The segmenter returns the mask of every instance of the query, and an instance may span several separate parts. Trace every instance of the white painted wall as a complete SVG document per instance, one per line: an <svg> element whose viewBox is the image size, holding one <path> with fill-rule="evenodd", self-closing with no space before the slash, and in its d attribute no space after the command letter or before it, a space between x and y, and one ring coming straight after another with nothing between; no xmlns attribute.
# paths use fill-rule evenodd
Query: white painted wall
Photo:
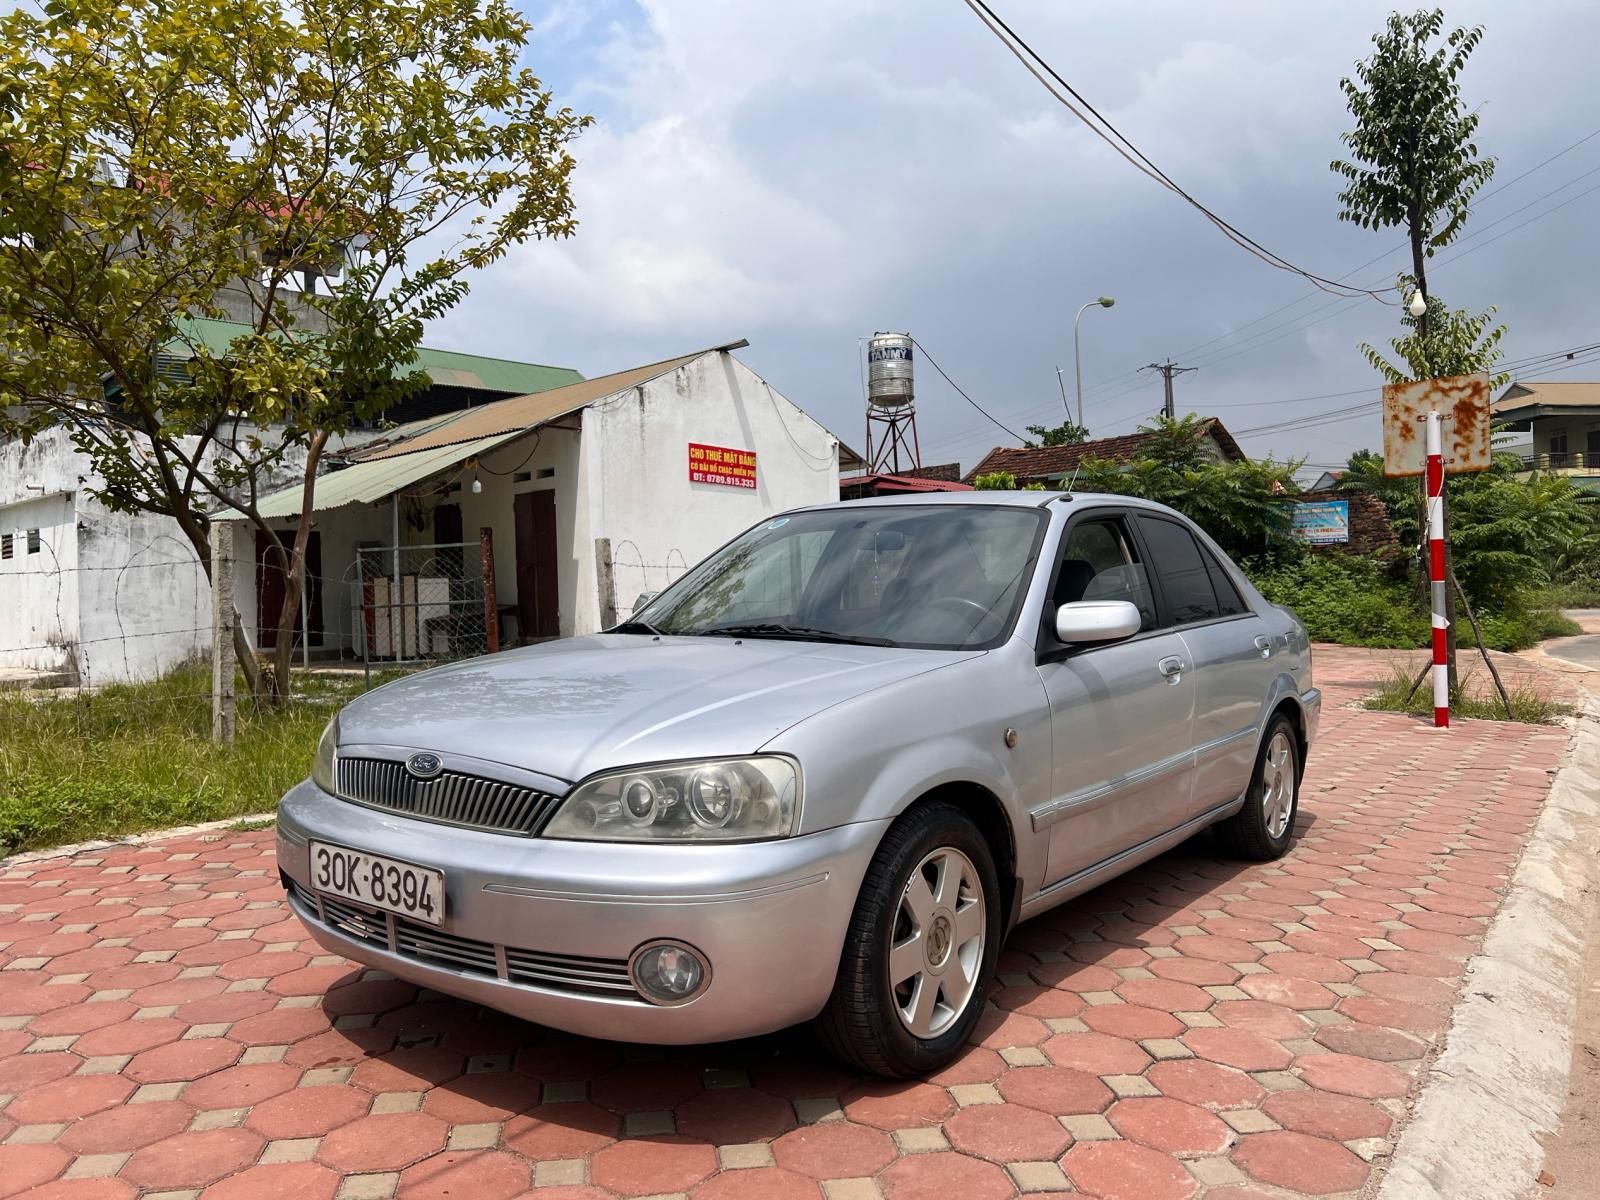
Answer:
<svg viewBox="0 0 1600 1200"><path fill-rule="evenodd" d="M596 535L611 538L619 615L626 616L639 592L660 589L720 545L762 519L791 508L838 501L837 441L830 433L727 352L703 355L676 371L587 410L584 431L585 482L590 491L588 545ZM758 486L752 490L689 481L688 445L692 442L756 452ZM599 628L598 595L591 573L586 585L579 583L577 633Z"/></svg>
<svg viewBox="0 0 1600 1200"><path fill-rule="evenodd" d="M0 560L0 667L52 671L77 669L74 647L78 640L78 562L72 493L59 493L0 504L0 534L11 534L12 557ZM28 531L38 530L38 551L28 552Z"/></svg>

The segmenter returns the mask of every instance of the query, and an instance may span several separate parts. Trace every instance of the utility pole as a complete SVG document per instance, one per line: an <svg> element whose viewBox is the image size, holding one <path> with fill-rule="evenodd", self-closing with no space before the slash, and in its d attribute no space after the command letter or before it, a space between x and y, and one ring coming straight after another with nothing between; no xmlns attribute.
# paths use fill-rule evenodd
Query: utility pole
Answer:
<svg viewBox="0 0 1600 1200"><path fill-rule="evenodd" d="M1168 420L1175 420L1175 407L1173 387L1173 377L1178 374L1197 370L1200 368L1177 366L1169 359L1164 363L1152 363L1141 369L1152 369L1161 373L1164 383L1164 414Z"/></svg>

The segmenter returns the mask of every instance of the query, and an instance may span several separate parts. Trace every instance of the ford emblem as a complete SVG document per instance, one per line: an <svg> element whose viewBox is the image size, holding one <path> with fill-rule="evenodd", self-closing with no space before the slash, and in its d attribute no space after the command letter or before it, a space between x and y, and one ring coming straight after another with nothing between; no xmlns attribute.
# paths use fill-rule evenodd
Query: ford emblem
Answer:
<svg viewBox="0 0 1600 1200"><path fill-rule="evenodd" d="M443 769L442 759L437 754L424 752L411 755L406 761L406 770L414 778L422 780L432 779L440 775Z"/></svg>

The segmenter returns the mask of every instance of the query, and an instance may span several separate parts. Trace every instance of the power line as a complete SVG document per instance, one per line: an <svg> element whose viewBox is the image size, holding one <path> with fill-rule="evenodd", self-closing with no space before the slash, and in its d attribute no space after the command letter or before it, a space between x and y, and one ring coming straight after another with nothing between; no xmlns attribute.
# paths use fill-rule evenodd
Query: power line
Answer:
<svg viewBox="0 0 1600 1200"><path fill-rule="evenodd" d="M997 427L1019 442L1026 442L1025 438L1007 427L975 401L957 384L951 378L917 339L912 337L913 344L941 376L964 400Z"/></svg>
<svg viewBox="0 0 1600 1200"><path fill-rule="evenodd" d="M1301 268L1244 233L1200 202L1177 184L1077 91L1040 55L982 0L964 0L980 20L1044 87L1049 94L1087 127L1139 170L1187 202L1209 220L1233 242L1271 266L1302 276L1319 288L1344 297L1367 296L1386 304L1396 303L1374 290L1351 287ZM1079 105L1081 109L1062 97L1034 67L1035 63Z"/></svg>

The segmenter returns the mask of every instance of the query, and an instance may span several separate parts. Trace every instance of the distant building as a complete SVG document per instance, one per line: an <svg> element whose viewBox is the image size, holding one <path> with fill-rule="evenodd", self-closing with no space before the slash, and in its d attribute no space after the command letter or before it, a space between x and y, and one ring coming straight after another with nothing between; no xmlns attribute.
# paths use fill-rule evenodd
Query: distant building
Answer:
<svg viewBox="0 0 1600 1200"><path fill-rule="evenodd" d="M1531 435L1531 445L1517 448L1526 469L1572 475L1584 486L1600 491L1600 382L1563 381L1557 382L1524 381L1511 384L1492 405L1492 418L1509 432Z"/></svg>
<svg viewBox="0 0 1600 1200"><path fill-rule="evenodd" d="M1155 433L1141 432L1066 445L1026 448L996 447L965 475L964 482L971 484L980 475L1003 472L1013 475L1019 485L1038 482L1049 488L1060 487L1069 481L1074 471L1084 460L1092 458L1127 464L1138 461ZM1197 437L1217 462L1244 461L1247 457L1219 420L1213 417L1204 419L1198 426Z"/></svg>
<svg viewBox="0 0 1600 1200"><path fill-rule="evenodd" d="M1309 487L1306 491L1313 492L1321 492L1337 488L1347 472L1341 469L1324 470Z"/></svg>
<svg viewBox="0 0 1600 1200"><path fill-rule="evenodd" d="M862 471L865 465L858 457L854 473L840 473L840 499L847 500L884 495L926 492L970 490L970 485L961 481L960 463L939 464L899 473L874 473Z"/></svg>

